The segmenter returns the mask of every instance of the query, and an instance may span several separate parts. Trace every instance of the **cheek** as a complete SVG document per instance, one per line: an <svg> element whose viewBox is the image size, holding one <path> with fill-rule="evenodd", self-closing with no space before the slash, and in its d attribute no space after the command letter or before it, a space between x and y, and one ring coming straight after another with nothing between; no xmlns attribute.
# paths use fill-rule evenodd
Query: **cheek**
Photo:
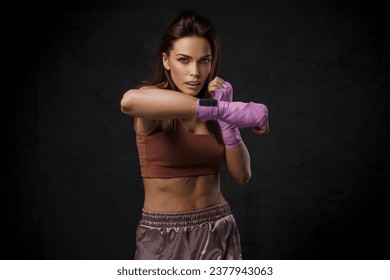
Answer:
<svg viewBox="0 0 390 280"><path fill-rule="evenodd" d="M203 65L205 66L201 67L201 70L202 74L206 75L207 77L209 73L210 75L211 69L211 65Z"/></svg>
<svg viewBox="0 0 390 280"><path fill-rule="evenodd" d="M172 65L171 69L171 73L172 77L175 77L180 79L184 74L185 76L185 68L181 65Z"/></svg>

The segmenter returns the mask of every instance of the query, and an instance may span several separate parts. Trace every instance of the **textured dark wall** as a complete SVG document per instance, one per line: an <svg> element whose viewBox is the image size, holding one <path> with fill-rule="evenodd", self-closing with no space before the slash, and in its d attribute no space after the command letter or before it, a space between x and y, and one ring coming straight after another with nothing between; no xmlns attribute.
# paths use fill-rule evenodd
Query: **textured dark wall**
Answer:
<svg viewBox="0 0 390 280"><path fill-rule="evenodd" d="M9 75L7 101L2 106L10 120L5 127L6 139L5 183L2 187L2 225L5 243L1 250L3 259L132 259L134 251L135 228L140 216L143 194L133 128L133 119L121 113L119 103L123 93L150 76L155 53L164 28L181 8L191 8L212 19L222 40L222 68L220 76L233 84L236 100L262 102L269 106L271 134L260 137L248 130L240 131L252 157L252 179L245 188L234 184L222 165L222 188L234 211L241 233L244 259L387 259L389 230L385 228L388 196L389 140L390 44L384 8L373 3L363 4L353 1L105 1L58 2L44 6L35 3L9 9L8 13L19 12L7 26L4 57Z"/></svg>

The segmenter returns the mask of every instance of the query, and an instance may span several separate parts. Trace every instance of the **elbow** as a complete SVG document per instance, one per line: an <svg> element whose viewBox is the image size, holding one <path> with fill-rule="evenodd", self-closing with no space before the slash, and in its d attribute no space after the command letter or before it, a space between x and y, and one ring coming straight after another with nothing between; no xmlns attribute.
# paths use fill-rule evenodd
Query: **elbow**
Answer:
<svg viewBox="0 0 390 280"><path fill-rule="evenodd" d="M134 116L134 98L135 92L134 90L130 90L125 93L124 94L121 100L120 105L122 113L129 115Z"/></svg>
<svg viewBox="0 0 390 280"><path fill-rule="evenodd" d="M242 179L238 181L238 184L242 186L246 185L249 181L250 180L250 176L243 178Z"/></svg>
<svg viewBox="0 0 390 280"><path fill-rule="evenodd" d="M238 184L242 186L246 185L249 181L251 177L251 176L250 172L246 172L248 173L244 174L238 178L236 180Z"/></svg>

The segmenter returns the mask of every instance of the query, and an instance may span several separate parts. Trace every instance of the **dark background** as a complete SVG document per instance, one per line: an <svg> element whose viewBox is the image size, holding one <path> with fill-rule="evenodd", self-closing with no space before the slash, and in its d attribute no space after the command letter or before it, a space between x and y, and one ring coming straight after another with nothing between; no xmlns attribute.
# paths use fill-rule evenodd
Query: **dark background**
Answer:
<svg viewBox="0 0 390 280"><path fill-rule="evenodd" d="M222 40L222 67L220 76L233 84L236 100L261 102L269 107L271 134L259 137L249 130L240 131L252 158L252 179L244 188L233 182L223 165L221 171L223 192L231 205L241 232L244 259L389 259L388 199L389 163L390 47L387 14L383 6L371 1L365 4L352 1L179 1L61 1L50 4L35 2L29 4L15 3L2 10L11 18L2 24L4 29L2 36L4 81L2 99L4 154L2 165L5 172L1 189L1 203L2 259L133 259L136 226L139 219L143 196L132 118L121 113L119 105L123 93L150 76L155 55L164 28L182 8L191 8L212 20Z"/></svg>

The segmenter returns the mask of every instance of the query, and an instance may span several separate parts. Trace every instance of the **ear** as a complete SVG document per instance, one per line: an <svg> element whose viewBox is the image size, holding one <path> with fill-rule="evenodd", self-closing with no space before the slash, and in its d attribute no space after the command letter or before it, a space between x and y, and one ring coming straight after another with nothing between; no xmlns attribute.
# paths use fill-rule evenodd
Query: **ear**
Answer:
<svg viewBox="0 0 390 280"><path fill-rule="evenodd" d="M168 58L169 58L167 54L164 52L162 54L162 59L164 68L169 71L170 69L169 62Z"/></svg>

